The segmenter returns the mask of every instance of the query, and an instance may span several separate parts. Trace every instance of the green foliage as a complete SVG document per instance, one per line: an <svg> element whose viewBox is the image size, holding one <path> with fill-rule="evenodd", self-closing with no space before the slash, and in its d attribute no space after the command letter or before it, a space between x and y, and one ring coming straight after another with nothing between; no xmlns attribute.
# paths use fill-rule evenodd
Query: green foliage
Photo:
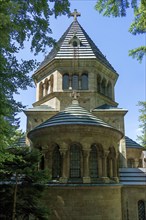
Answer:
<svg viewBox="0 0 146 220"><path fill-rule="evenodd" d="M146 148L146 101L142 102L139 102L138 104L140 107L140 111L139 109L140 114L139 118L141 131L141 135L137 137L139 138L138 139L143 147Z"/></svg>
<svg viewBox="0 0 146 220"><path fill-rule="evenodd" d="M56 42L51 36L52 30L50 29L50 25L49 21L51 16L56 16L63 14L69 14L69 3L67 0L63 0L57 1L53 0L47 1L49 0L25 0L27 1L21 0L0 0L0 67L0 132L0 150L2 154L5 147L11 144L10 138L12 137L15 130L19 125L19 120L16 120L16 113L21 111L24 107L21 102L16 102L14 98L14 94L19 94L20 89L26 90L28 86L32 86L32 82L29 73L37 67L37 62L34 60L24 60L18 59L18 55L21 50L23 50L26 41L30 41L30 51L34 52L35 55L39 53L40 51L44 52L47 46L51 46Z"/></svg>
<svg viewBox="0 0 146 220"><path fill-rule="evenodd" d="M1 195L0 199L1 209L0 211L1 215L6 216L6 219L13 219L12 214L15 210L15 216L23 218L30 216L40 219L48 219L48 212L47 207L44 206L42 202L42 197L45 189L45 185L48 181L50 179L48 170L43 170L45 171L38 170L38 164L40 160L41 156L40 152L37 150L32 150L28 147L15 147L7 149L9 154L14 155L13 160L6 159L0 166L0 179L1 183L0 188ZM14 202L16 209L14 210Z"/></svg>
<svg viewBox="0 0 146 220"><path fill-rule="evenodd" d="M132 34L136 35L137 34L142 34L146 33L146 2L145 0L141 0L140 4L137 3L140 3L136 0L129 1L127 0L126 1L124 0L119 1L115 0L98 0L95 6L96 10L103 14L104 16L108 16L121 17L126 16L127 10L129 7L133 8L134 12L134 21L131 25L129 30ZM146 47L145 45L129 51L129 55L135 58L141 62L144 56L145 54L146 56Z"/></svg>

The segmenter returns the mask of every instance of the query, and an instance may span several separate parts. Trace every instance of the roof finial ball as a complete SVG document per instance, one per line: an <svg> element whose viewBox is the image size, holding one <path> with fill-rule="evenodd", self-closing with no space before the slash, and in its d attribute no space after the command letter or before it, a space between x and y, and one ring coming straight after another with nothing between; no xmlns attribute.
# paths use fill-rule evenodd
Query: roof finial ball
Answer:
<svg viewBox="0 0 146 220"><path fill-rule="evenodd" d="M77 17L82 15L78 12L77 13L77 9L74 9L74 12L73 12L69 15L74 17L74 21L77 21Z"/></svg>

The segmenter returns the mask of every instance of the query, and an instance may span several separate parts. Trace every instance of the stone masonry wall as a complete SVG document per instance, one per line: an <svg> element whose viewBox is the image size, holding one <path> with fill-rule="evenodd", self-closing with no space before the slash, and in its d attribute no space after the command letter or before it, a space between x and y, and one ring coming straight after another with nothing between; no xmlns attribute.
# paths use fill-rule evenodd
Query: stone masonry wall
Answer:
<svg viewBox="0 0 146 220"><path fill-rule="evenodd" d="M47 202L48 206L51 211L51 215L49 219L52 220L122 220L121 205L121 186L119 185L111 186L107 185L97 186L69 186L62 187L64 186L48 186L48 189L45 195L46 197L45 202Z"/></svg>

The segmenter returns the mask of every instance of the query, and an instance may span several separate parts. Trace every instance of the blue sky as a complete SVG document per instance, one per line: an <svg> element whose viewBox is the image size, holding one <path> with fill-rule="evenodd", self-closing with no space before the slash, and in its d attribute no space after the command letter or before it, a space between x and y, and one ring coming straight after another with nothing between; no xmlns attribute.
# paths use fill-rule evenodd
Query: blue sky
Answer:
<svg viewBox="0 0 146 220"><path fill-rule="evenodd" d="M136 60L128 56L128 50L146 44L146 38L142 35L134 36L129 33L128 30L133 19L133 11L129 9L125 18L108 18L104 17L97 12L94 8L96 1L92 0L71 0L71 10L77 9L81 13L81 17L78 18L78 20L81 25L97 46L106 57L111 64L118 73L119 77L117 83L115 87L115 94L116 102L118 102L120 108L128 109L128 113L125 117L125 127L126 135L135 140L140 131L139 130L139 124L138 120L139 112L139 108L137 105L138 101L142 101L146 100L145 94L146 92L146 60L145 58L141 64ZM61 36L66 30L73 20L73 17L69 18L66 16L62 16L55 19L53 16L50 20L51 27L53 32L52 36L58 40ZM18 100L28 107L32 107L32 105L35 101L35 88L28 88L28 91L20 91L20 95L16 96ZM33 57L33 54L29 52L29 47L27 43L24 52L20 53L19 57L21 56L30 59ZM26 127L26 118L23 113L20 114L21 120L21 129L25 131ZM38 61L42 61L45 55L41 53L36 57ZM47 48L48 54L51 48Z"/></svg>

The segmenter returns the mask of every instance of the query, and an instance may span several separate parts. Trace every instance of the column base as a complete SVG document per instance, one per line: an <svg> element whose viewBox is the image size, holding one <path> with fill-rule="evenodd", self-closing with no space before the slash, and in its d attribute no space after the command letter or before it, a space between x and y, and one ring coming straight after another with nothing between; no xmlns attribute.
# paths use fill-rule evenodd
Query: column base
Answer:
<svg viewBox="0 0 146 220"><path fill-rule="evenodd" d="M67 183L68 182L68 178L66 177L60 177L59 182L62 183Z"/></svg>
<svg viewBox="0 0 146 220"><path fill-rule="evenodd" d="M110 183L110 179L107 177L100 177L99 180L100 178L101 182L106 183Z"/></svg>
<svg viewBox="0 0 146 220"><path fill-rule="evenodd" d="M83 177L83 183L91 183L91 178L89 177Z"/></svg>
<svg viewBox="0 0 146 220"><path fill-rule="evenodd" d="M111 179L115 181L113 182L119 183L119 178L118 177L114 177Z"/></svg>

